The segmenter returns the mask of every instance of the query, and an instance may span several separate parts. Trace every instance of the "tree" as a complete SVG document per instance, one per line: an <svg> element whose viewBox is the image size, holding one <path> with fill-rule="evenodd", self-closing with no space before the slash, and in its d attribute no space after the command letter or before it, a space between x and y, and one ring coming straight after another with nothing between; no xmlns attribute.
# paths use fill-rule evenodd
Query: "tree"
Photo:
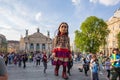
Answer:
<svg viewBox="0 0 120 80"><path fill-rule="evenodd" d="M119 50L120 48L120 31L117 35L118 45Z"/></svg>
<svg viewBox="0 0 120 80"><path fill-rule="evenodd" d="M76 47L80 49L82 51L96 53L98 50L99 52L99 47L102 46L104 46L106 42L106 37L109 33L109 31L107 27L107 25L103 20L98 18L94 16L91 16L89 17L84 21L80 27L80 31L78 30L75 31L75 41Z"/></svg>

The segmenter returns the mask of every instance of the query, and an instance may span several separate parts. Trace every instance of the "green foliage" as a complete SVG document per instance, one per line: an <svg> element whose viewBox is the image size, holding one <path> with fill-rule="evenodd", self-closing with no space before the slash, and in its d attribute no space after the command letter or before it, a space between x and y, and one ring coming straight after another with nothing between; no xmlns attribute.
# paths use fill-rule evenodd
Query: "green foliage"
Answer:
<svg viewBox="0 0 120 80"><path fill-rule="evenodd" d="M99 47L102 45L105 45L106 41L105 43L106 36L109 34L109 30L107 29L107 25L103 20L98 18L94 16L91 16L89 17L84 21L80 27L80 31L78 30L75 31L75 41L76 47L80 49L82 51L90 52L95 53L98 51L99 51Z"/></svg>
<svg viewBox="0 0 120 80"><path fill-rule="evenodd" d="M120 50L120 31L117 36L118 43L118 47Z"/></svg>

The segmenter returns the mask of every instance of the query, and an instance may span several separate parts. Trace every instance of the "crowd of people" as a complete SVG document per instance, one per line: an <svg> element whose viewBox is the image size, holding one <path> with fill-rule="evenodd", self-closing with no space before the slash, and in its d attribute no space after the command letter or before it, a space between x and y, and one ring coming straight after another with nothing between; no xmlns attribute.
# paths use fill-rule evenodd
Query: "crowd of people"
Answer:
<svg viewBox="0 0 120 80"><path fill-rule="evenodd" d="M0 56L4 59L6 67L9 63L9 65L13 64L19 67L27 68L26 67L26 62L33 62L33 65L38 66L41 64L44 54L45 53L47 53L45 51L41 52L40 52L36 51L38 52L24 53L14 53L14 52L6 54L1 53Z"/></svg>
<svg viewBox="0 0 120 80"><path fill-rule="evenodd" d="M10 65L14 64L15 66L22 67L25 69L27 65L26 64L27 62L32 63L33 63L33 66L37 66L35 67L40 66L41 61L42 62L44 67L44 73L46 73L47 65L47 63L50 58L51 57L47 55L45 51L41 52L36 52L32 53L34 52L28 54L26 53L20 53L22 54L16 53L12 53L14 52L6 54L4 53L0 53L0 80L8 80L7 67L9 65Z"/></svg>
<svg viewBox="0 0 120 80"><path fill-rule="evenodd" d="M55 76L58 76L59 74L59 69L61 65L63 67L62 76L63 79L68 79L67 72L71 77L71 73L70 71L73 65L73 61L75 56L73 55L70 49L70 40L68 34L69 33L68 30L69 27L67 23L66 22L62 22L59 26L57 31L59 31L53 40L53 47L52 54L48 55L47 55L45 51L41 52L33 52L28 54L24 53L20 53L16 54L17 53L1 54L0 57L0 80L7 80L8 78L7 70L6 69L6 65L15 63L14 64L19 66L20 67L21 67L23 63L23 68L26 68L26 62L32 62L35 64L33 65L39 66L41 64L41 60L43 62L44 70L43 72L46 73L47 66L47 62L50 60L52 61L52 65L56 66L55 67L54 72ZM83 56L81 53L75 60L75 61L80 60L78 61L82 61L83 68L78 70L83 70L85 74L85 76L88 76L88 71L92 72L91 73L91 80L99 80L99 74L103 74L101 73L106 70L107 74L106 76L108 80L117 80L118 76L120 80L120 53L118 49L113 49L113 51L110 56L105 57L103 53L88 53L90 54ZM5 64L4 62L5 60Z"/></svg>
<svg viewBox="0 0 120 80"><path fill-rule="evenodd" d="M88 75L88 71L90 71L91 75L91 79L94 80L99 80L99 74L101 74L106 75L107 79L110 80L117 80L118 76L120 80L120 54L118 49L113 49L113 51L111 55L112 56L106 56L101 52L97 54L94 54L90 53L85 56L83 56L81 52L80 56L81 55L80 61L79 62L81 63L78 63L83 65L82 70L84 71L86 78ZM2 78L0 78L0 80L6 80L8 77L6 66L9 64L9 65L14 64L16 66L26 68L26 62L33 63L33 67L34 66L38 67L37 66L41 65L41 61L43 64L44 68L43 72L46 73L47 66L47 62L50 61L51 61L51 64L54 65L53 59L52 55L47 55L46 52L35 52L37 53L32 53L32 55L29 54L29 55L25 53L20 55L21 54L17 54L13 53L5 55L3 54L0 55L0 64L1 68L0 72L0 76L2 76ZM72 55L72 59L68 60L68 65L66 67L66 74L67 72L69 76L71 76L71 72L70 71L73 65L74 65L73 62L77 62L76 61ZM108 74L105 74L106 73Z"/></svg>
<svg viewBox="0 0 120 80"><path fill-rule="evenodd" d="M91 79L94 80L99 80L99 74L106 75L107 79L108 80L117 80L119 77L119 80L120 80L120 53L118 48L117 48L113 49L113 50L110 56L106 56L101 52L97 54L98 53L94 54L96 53L93 54L91 53L86 56L82 56L81 60L82 62L82 66L84 67L80 68L79 67L80 72L84 71L86 77L87 75L88 77L88 73L86 72L90 71L91 73Z"/></svg>

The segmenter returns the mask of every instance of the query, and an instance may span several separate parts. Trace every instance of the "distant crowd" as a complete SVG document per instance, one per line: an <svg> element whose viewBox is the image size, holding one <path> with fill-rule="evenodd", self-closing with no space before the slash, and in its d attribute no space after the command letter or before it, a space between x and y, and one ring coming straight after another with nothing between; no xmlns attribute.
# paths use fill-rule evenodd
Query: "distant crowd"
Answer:
<svg viewBox="0 0 120 80"><path fill-rule="evenodd" d="M84 72L86 77L88 76L88 71L90 71L91 75L91 79L94 80L99 80L99 74L102 74L106 76L107 80L117 80L118 77L119 79L120 80L120 54L119 49L115 48L117 49L113 49L113 53L112 51L111 56L105 56L102 52L95 54L96 53L92 54L94 53L83 54L81 53L77 55L74 53L72 53L72 61L70 61L68 67L68 71L67 71L70 77L71 75L71 74L70 70L74 64L72 63L74 62L78 62L76 61L81 62L78 64L82 64L82 68L81 66L79 69L80 72ZM9 65L14 64L16 66L26 68L26 62L30 62L30 63L32 62L34 66L38 66L42 64L40 63L43 62L44 68L44 73L46 73L47 66L47 62L50 61L51 61L51 64L53 64L52 61L53 59L51 58L51 54L48 54L47 56L46 52L34 52L33 54L33 52L28 54L26 53L14 53L2 54L1 52L0 57L2 57L4 59L6 67L9 63Z"/></svg>

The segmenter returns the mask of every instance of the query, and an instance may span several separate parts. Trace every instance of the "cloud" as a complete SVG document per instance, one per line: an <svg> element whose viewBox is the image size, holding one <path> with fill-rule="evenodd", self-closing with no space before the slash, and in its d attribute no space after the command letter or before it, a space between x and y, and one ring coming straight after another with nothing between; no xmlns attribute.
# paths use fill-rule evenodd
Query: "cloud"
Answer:
<svg viewBox="0 0 120 80"><path fill-rule="evenodd" d="M35 15L36 22L37 20L39 22L41 20L42 14L43 13L39 12Z"/></svg>
<svg viewBox="0 0 120 80"><path fill-rule="evenodd" d="M33 15L34 17L34 13L29 13L31 12L27 7L22 4L18 2L12 2L8 3L10 2L6 0L4 1L0 1L1 2L0 5L0 33L6 36L8 40L9 39L13 39L17 40L16 39L18 40L20 35L24 33L27 26L28 29L32 27L33 28L34 23L29 22L34 18Z"/></svg>
<svg viewBox="0 0 120 80"><path fill-rule="evenodd" d="M90 0L90 2L95 3L99 2L97 1L99 0Z"/></svg>
<svg viewBox="0 0 120 80"><path fill-rule="evenodd" d="M99 1L102 5L103 4L107 6L111 5L115 5L119 3L120 3L120 0L101 0Z"/></svg>
<svg viewBox="0 0 120 80"><path fill-rule="evenodd" d="M9 29L7 30L12 29L12 27L4 24L2 25L0 25L0 28L3 29Z"/></svg>
<svg viewBox="0 0 120 80"><path fill-rule="evenodd" d="M20 35L25 35L25 29L28 29L29 30L29 34L31 34L37 31L36 28L40 28L41 33L46 34L48 29L54 36L54 32L55 30L53 29L56 29L55 26L57 23L59 19L59 18L58 14L54 15L52 13L52 17L51 15L47 13L48 14L43 14L43 12L40 12L40 10L35 9L34 12L32 6L28 4L26 5L25 1L19 0L20 1L14 0L0 0L0 34L1 34L5 35L8 40L18 40L20 39ZM36 6L33 7L36 8Z"/></svg>
<svg viewBox="0 0 120 80"><path fill-rule="evenodd" d="M80 0L72 0L72 3L75 5L79 5L80 4Z"/></svg>
<svg viewBox="0 0 120 80"><path fill-rule="evenodd" d="M0 34L2 34L6 36L7 40L20 40L20 35L26 34L25 33L26 26L27 27L31 25L33 25L29 22L29 18L30 20L32 15L33 16L34 15L30 14L30 10L25 6L18 1L14 0L8 1L10 0L0 0Z"/></svg>
<svg viewBox="0 0 120 80"><path fill-rule="evenodd" d="M8 29L10 30L6 29L1 29L0 32L5 34L2 35L5 35L8 41L8 38L10 40L14 40L12 39L16 40L20 40L20 35L18 31L17 33L17 31L13 29ZM9 37L8 35L9 33Z"/></svg>
<svg viewBox="0 0 120 80"><path fill-rule="evenodd" d="M30 24L27 20L29 18L30 19L28 16L29 10L26 9L28 8L24 8L26 7L17 3L12 4L14 3L11 4L6 5L2 6L1 5L0 12L1 17L0 15L1 18L2 16L2 19L0 18L0 21L4 21L5 23L6 24L14 26L19 28L23 28L27 25L31 25Z"/></svg>
<svg viewBox="0 0 120 80"><path fill-rule="evenodd" d="M90 2L94 3L98 3L102 4L106 6L112 6L117 4L120 3L120 0L90 0Z"/></svg>
<svg viewBox="0 0 120 80"><path fill-rule="evenodd" d="M75 17L81 19L79 18L83 17L84 13L83 13L85 9L86 11L86 6L84 2L84 0L72 0L72 2L75 8L74 15ZM80 17L80 15L81 15L81 16Z"/></svg>

